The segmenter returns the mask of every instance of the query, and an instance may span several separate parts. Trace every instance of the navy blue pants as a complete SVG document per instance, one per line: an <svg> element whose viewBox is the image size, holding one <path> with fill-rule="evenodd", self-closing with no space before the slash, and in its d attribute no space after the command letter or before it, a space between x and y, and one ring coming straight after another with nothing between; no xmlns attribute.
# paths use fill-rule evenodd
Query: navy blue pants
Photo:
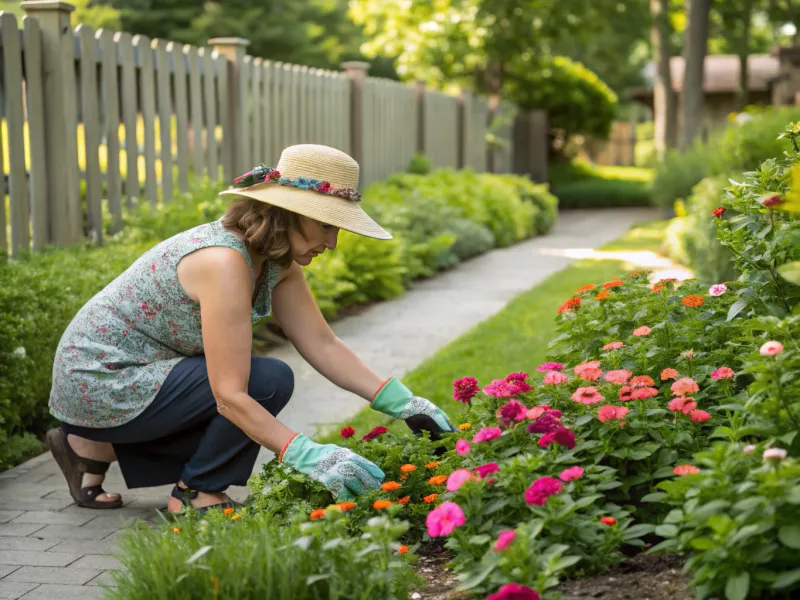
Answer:
<svg viewBox="0 0 800 600"><path fill-rule="evenodd" d="M68 433L91 440L112 443L128 488L149 487L182 481L190 488L205 492L220 492L232 485L245 485L252 472L260 446L218 412L208 379L205 356L185 358L173 368L152 403L132 421L118 427L99 429L81 427L64 423L61 427ZM274 358L252 356L248 393L275 417L288 402L294 389L294 376L288 364Z"/></svg>

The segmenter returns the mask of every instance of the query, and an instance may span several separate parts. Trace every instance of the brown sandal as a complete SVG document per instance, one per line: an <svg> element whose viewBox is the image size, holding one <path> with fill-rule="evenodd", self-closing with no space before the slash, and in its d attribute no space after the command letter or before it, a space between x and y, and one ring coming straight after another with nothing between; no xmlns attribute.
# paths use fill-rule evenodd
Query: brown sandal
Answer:
<svg viewBox="0 0 800 600"><path fill-rule="evenodd" d="M68 443L67 434L60 428L55 428L47 431L46 438L48 446L67 481L70 493L75 502L82 507L98 509L113 509L121 507L123 503L122 499L102 501L96 499L105 492L101 485L81 487L83 474L105 475L111 463L99 461L78 456Z"/></svg>

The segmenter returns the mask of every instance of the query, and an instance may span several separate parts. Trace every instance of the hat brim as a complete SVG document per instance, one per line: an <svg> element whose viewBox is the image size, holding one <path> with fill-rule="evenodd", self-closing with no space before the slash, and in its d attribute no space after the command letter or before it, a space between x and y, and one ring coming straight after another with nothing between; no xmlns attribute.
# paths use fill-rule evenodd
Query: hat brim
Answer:
<svg viewBox="0 0 800 600"><path fill-rule="evenodd" d="M239 189L234 188L222 191L219 195L230 195L250 198L273 205L366 237L383 240L392 239L392 235L371 218L355 201L302 189L270 183L262 183Z"/></svg>

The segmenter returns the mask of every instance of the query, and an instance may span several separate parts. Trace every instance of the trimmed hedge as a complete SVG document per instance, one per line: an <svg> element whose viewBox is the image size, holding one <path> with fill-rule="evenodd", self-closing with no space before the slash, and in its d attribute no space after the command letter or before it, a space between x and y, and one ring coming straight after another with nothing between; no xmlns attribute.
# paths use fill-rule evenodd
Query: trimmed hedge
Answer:
<svg viewBox="0 0 800 600"><path fill-rule="evenodd" d="M557 196L560 208L585 208L647 206L652 205L652 190L651 181L653 174L652 170L635 167L618 167L594 165L582 160L574 160L570 163L553 165L549 168L553 194Z"/></svg>
<svg viewBox="0 0 800 600"><path fill-rule="evenodd" d="M330 319L346 306L391 298L402 294L413 280L454 266L463 260L497 246L507 246L532 235L546 233L555 221L557 201L544 187L519 176L444 170L427 175L398 174L387 182L371 185L365 192L367 210L392 231L394 240L378 241L343 232L336 251L323 254L305 273L322 312ZM0 265L0 470L12 465L39 449L38 440L30 434L40 434L52 421L47 408L54 353L62 333L81 306L156 243L186 229L219 218L228 204L211 185L195 185L190 193L157 208L141 205L125 215L126 228L99 248L88 243L64 249L52 249Z"/></svg>

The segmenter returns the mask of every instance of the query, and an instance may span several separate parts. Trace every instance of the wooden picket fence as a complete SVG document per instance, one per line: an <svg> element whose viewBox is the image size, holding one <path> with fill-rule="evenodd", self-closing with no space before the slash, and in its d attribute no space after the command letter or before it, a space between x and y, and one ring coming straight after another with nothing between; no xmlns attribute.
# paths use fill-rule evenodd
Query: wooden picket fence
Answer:
<svg viewBox="0 0 800 600"><path fill-rule="evenodd" d="M0 210L0 255L41 249L50 244L70 245L88 237L102 244L104 216L116 232L123 226L123 207L143 198L155 205L189 189L192 178L207 178L213 182L229 181L261 162L274 167L283 148L298 143L320 143L338 148L360 161L362 186L404 170L418 151L428 156L435 167L469 167L482 171L526 173L542 181L547 148L531 141L546 139L546 121L538 117L539 128L509 124L493 132L500 144L487 144L487 134L495 112L486 99L465 92L456 97L412 85L367 76L367 63L344 63L341 73L278 62L246 55L247 41L236 38L211 39L208 46L198 47L79 25L73 30L69 18L71 5L44 0L22 2L26 14L21 23L11 13L0 13L0 101L0 156L5 182L4 210ZM516 121L530 117L519 113Z"/></svg>

